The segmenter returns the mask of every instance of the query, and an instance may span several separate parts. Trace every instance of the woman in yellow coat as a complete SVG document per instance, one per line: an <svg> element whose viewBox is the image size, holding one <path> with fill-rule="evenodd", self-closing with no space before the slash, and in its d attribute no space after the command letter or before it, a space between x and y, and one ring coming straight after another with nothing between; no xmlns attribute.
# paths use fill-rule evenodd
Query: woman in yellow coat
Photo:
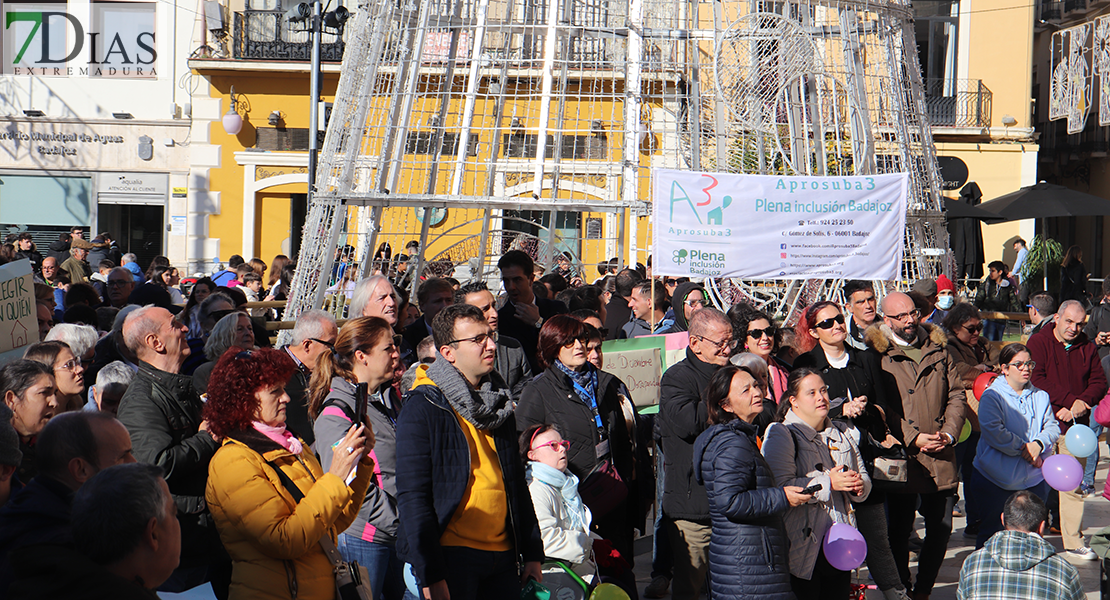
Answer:
<svg viewBox="0 0 1110 600"><path fill-rule="evenodd" d="M204 414L209 432L223 443L210 463L206 499L224 545L233 560L230 599L271 599L332 600L335 596L334 571L320 543L325 534L332 541L355 520L373 473L373 463L368 454L374 444L371 430L361 425L352 427L339 443L325 451L334 452L330 470L325 473L310 449L285 428L285 407L290 398L283 389L296 367L285 351L265 349L247 353L233 347L222 356L211 375ZM304 496L298 503L275 470L279 468Z"/></svg>

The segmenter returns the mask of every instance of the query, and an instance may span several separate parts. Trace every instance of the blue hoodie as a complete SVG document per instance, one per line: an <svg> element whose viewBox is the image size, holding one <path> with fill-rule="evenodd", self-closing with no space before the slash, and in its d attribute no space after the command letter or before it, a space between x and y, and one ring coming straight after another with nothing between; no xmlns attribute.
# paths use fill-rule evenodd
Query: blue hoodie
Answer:
<svg viewBox="0 0 1110 600"><path fill-rule="evenodd" d="M131 262L123 265L124 268L131 272L136 283L142 283L145 279L144 274L139 266L136 262Z"/></svg>
<svg viewBox="0 0 1110 600"><path fill-rule="evenodd" d="M1000 375L982 395L978 412L982 436L978 444L973 466L991 482L1002 489L1016 491L1030 488L1044 480L1041 469L1032 466L1021 457L1022 447L1032 441L1040 441L1046 450L1041 457L1049 456L1061 433L1051 406L1048 393L1029 384L1019 393L1014 391L1005 378Z"/></svg>

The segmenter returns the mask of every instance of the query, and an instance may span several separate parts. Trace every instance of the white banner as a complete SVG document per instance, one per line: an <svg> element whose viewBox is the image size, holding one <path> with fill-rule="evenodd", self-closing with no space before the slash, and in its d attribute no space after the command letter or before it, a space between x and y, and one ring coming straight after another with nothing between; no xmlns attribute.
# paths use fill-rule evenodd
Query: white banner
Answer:
<svg viewBox="0 0 1110 600"><path fill-rule="evenodd" d="M907 198L908 176L903 174L839 177L789 177L696 172L659 169L654 171L653 194L653 271L656 275L726 277L753 279L833 279L838 278L892 280L901 277Z"/></svg>

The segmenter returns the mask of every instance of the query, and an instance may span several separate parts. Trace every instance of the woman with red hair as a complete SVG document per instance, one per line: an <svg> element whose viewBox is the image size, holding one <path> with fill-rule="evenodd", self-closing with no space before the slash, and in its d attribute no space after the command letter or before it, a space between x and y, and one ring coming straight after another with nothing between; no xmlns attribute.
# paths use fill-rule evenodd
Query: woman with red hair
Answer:
<svg viewBox="0 0 1110 600"><path fill-rule="evenodd" d="M887 447L899 443L890 433L885 417L889 411L881 366L873 354L857 350L846 343L848 332L845 316L835 302L821 301L806 307L795 327L797 348L802 352L794 362L794 368L811 368L820 373L828 389L830 418L845 421L853 425L855 441L867 460L871 446L865 435ZM886 492L880 488L873 488L865 501L852 504L857 514L857 526L867 542L869 569L877 585L887 598L904 598L905 591L889 546L885 508Z"/></svg>
<svg viewBox="0 0 1110 600"><path fill-rule="evenodd" d="M550 425L556 428L568 443L568 471L577 476L582 497L593 513L593 531L613 544L620 554L631 562L634 525L637 521L637 503L631 498L633 490L626 483L633 481L634 460L633 444L621 405L620 392L622 385L618 378L597 368L587 360L587 348L593 328L568 315L557 315L545 321L538 335L537 360L546 369L525 387L515 412L518 432L535 425ZM616 492L623 498L618 502L598 502L591 490L604 489L601 480L608 478L603 499ZM621 480L614 482L604 470L614 467Z"/></svg>
<svg viewBox="0 0 1110 600"><path fill-rule="evenodd" d="M229 599L288 598L331 600L335 597L335 572L323 548L335 546L337 534L354 522L373 473L373 462L368 453L375 446L371 430L360 424L351 427L340 441L330 449L333 455L329 470L325 473L309 447L285 429L286 404L290 401L284 387L296 368L291 358L283 351L270 349L243 351L235 346L223 354L211 375L204 413L209 433L223 443L210 462L206 499L224 545L234 562Z"/></svg>

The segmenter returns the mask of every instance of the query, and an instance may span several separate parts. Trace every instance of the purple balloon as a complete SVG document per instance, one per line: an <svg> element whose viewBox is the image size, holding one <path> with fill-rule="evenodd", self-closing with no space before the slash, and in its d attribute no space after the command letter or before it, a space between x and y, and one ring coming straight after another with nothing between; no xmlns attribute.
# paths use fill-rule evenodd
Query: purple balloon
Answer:
<svg viewBox="0 0 1110 600"><path fill-rule="evenodd" d="M826 559L835 568L842 571L854 571L864 562L867 552L867 545L861 533L855 528L850 525L841 523L834 523L826 533L823 543L823 547Z"/></svg>
<svg viewBox="0 0 1110 600"><path fill-rule="evenodd" d="M1083 468L1075 457L1063 454L1056 454L1044 460L1042 471L1045 480L1051 487L1059 491L1066 492L1072 491L1079 487L1083 477Z"/></svg>

